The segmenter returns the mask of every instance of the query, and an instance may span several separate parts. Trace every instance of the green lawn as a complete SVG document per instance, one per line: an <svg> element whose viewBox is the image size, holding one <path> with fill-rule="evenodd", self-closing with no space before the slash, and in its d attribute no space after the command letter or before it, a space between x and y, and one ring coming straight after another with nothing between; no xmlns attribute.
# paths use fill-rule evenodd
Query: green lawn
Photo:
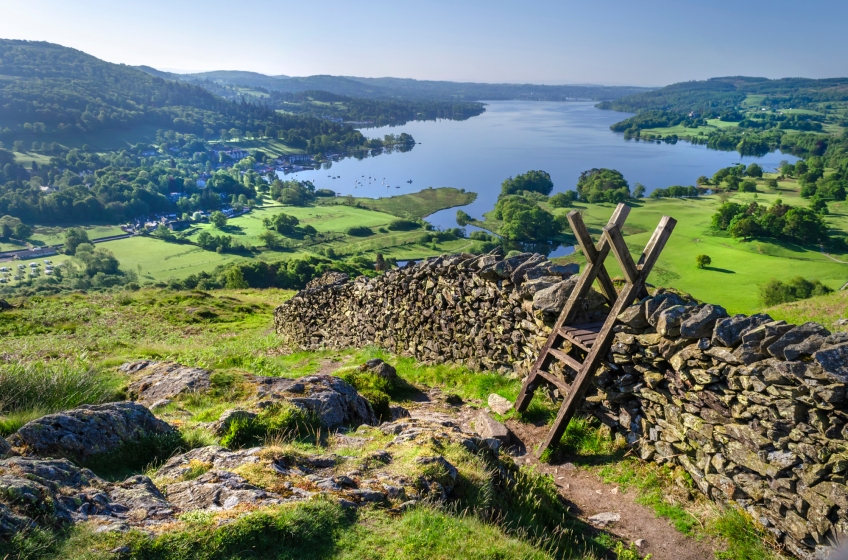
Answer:
<svg viewBox="0 0 848 560"><path fill-rule="evenodd" d="M637 258L663 214L671 216L679 222L649 280L653 285L673 287L690 293L700 300L723 305L732 313L751 313L759 308L758 286L772 278L786 280L800 275L810 279L817 279L833 289L839 289L848 279L848 265L835 262L815 249L779 242L744 242L715 234L710 227L710 219L720 201L716 195L694 199L641 200L633 207L624 230L625 238L632 254ZM585 205L577 206L596 239L613 210L614 204ZM832 226L843 231L848 230L848 203L832 204L832 213L827 220ZM770 204L779 196L789 205L806 205L807 201L798 197L787 197L787 193L775 194L758 193L757 203ZM700 254L708 254L713 264L707 269L701 270L695 267L695 257ZM612 276L621 276L621 271L611 257L607 262ZM735 196L733 201L748 203L754 200L753 193ZM837 259L848 262L848 255L833 255ZM556 209L556 213L566 213L568 209Z"/></svg>
<svg viewBox="0 0 848 560"><path fill-rule="evenodd" d="M55 245L63 243L65 234L67 228L63 227L49 226L35 226L33 234L29 240L29 243L35 246ZM94 240L100 238L121 235L126 233L117 226L79 226L85 229L90 239ZM27 248L25 244L17 242L0 242L0 251L7 251Z"/></svg>
<svg viewBox="0 0 848 560"><path fill-rule="evenodd" d="M423 218L440 210L467 205L476 200L477 194L460 189L447 187L435 188L431 187L418 192L383 198L354 198L355 204L374 210L406 218ZM344 203L344 198L323 199L322 204L337 204Z"/></svg>
<svg viewBox="0 0 848 560"><path fill-rule="evenodd" d="M98 247L111 250L120 263L122 269L138 272L140 281L159 281L171 278L184 278L191 274L214 269L218 265L246 258L238 255L204 250L192 245L170 243L147 237L135 237L98 244Z"/></svg>
<svg viewBox="0 0 848 560"><path fill-rule="evenodd" d="M225 143L229 146L241 148L247 150L254 150L258 149L275 158L282 155L297 154L301 154L305 151L286 146L283 142L274 138L261 138L259 139L251 139L229 140Z"/></svg>

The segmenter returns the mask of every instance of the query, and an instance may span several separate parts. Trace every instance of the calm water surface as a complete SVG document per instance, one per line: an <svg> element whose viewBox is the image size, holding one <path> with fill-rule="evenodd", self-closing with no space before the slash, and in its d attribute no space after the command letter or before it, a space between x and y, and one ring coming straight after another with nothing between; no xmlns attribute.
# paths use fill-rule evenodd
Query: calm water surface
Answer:
<svg viewBox="0 0 848 560"><path fill-rule="evenodd" d="M409 132L418 143L410 152L385 154L360 160L350 158L332 164L331 168L298 172L297 178L312 180L318 188L328 188L344 195L380 197L419 191L430 186L462 188L478 193L477 200L463 209L477 219L494 207L503 179L533 169L546 170L552 177L555 192L573 189L581 172L598 166L620 170L632 187L638 182L645 185L649 191L674 185L693 185L699 175L711 176L717 169L737 163L757 162L767 170L776 168L783 159L793 162L798 158L776 152L763 157L741 157L737 152L721 152L683 142L674 145L629 141L608 129L611 124L627 118L629 114L596 109L591 102L490 101L484 114L465 121L412 122L402 126L362 129L367 137L379 137L391 133ZM441 228L456 227L456 209L448 209L429 216L428 221ZM356 188L354 179L366 183Z"/></svg>

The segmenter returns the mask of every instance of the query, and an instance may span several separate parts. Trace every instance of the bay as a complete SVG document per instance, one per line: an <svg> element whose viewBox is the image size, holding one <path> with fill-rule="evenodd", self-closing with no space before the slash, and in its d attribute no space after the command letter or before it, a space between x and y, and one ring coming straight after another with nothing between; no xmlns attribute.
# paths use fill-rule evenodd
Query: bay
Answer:
<svg viewBox="0 0 848 560"><path fill-rule="evenodd" d="M504 179L532 169L544 170L552 176L555 192L574 189L580 173L591 168L607 167L619 170L632 187L638 182L644 184L648 191L673 185L693 185L700 175L710 176L720 168L734 164L758 162L767 171L775 169L781 160L796 161L796 157L776 152L761 157L741 156L736 152L717 151L683 141L671 144L625 140L622 134L612 132L609 125L627 118L630 114L596 109L593 102L491 101L482 115L463 121L446 120L408 123L402 126L361 129L370 138L407 132L418 142L412 150L357 159L349 158L326 165L321 169L296 172L297 179L313 181L317 188L329 188L340 194L376 198L419 191L428 187L455 187L478 193L477 200L462 209L477 219L493 208ZM456 208L434 213L426 219L440 229L456 227Z"/></svg>

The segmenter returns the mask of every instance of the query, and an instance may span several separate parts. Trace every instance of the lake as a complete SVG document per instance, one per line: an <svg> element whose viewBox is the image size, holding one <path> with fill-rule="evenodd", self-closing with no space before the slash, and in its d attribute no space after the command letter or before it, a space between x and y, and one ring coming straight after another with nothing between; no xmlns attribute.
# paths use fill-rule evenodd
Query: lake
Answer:
<svg viewBox="0 0 848 560"><path fill-rule="evenodd" d="M375 198L418 191L430 186L462 188L478 193L478 200L462 209L477 219L493 208L504 179L535 168L551 174L555 192L574 189L581 172L598 166L621 171L632 188L637 182L644 184L648 191L673 185L693 185L700 175L710 176L720 168L735 164L756 162L771 171L784 159L794 162L798 158L776 152L760 157L742 157L736 152L722 152L681 141L674 145L625 140L622 134L611 132L610 125L632 115L597 109L592 102L495 101L487 103L486 113L465 121L446 120L408 123L402 126L361 129L367 137L381 137L385 134L407 132L419 143L409 152L384 154L359 160L352 158L333 163L329 169L302 171L294 174L300 179L313 181L317 188L329 188L340 194ZM456 226L456 209L448 209L432 215L426 219L442 229ZM354 179L366 183L355 188ZM368 185L368 176L376 178Z"/></svg>

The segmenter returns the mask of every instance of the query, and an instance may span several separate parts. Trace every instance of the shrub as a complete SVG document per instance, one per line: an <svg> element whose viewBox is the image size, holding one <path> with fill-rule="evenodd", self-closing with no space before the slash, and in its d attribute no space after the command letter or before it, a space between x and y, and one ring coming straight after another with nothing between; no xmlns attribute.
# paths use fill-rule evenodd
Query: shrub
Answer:
<svg viewBox="0 0 848 560"><path fill-rule="evenodd" d="M593 203L607 202L618 203L630 197L629 185L620 172L612 169L600 168L596 168L582 172L577 184L577 191L581 199Z"/></svg>
<svg viewBox="0 0 848 560"><path fill-rule="evenodd" d="M408 231L421 228L421 224L416 221L405 219L397 219L389 223L387 227L389 230L396 231Z"/></svg>
<svg viewBox="0 0 848 560"><path fill-rule="evenodd" d="M832 289L824 285L818 280L811 281L799 276L792 279L787 282L783 282L777 279L773 279L760 286L759 290L762 303L766 307L799 300L815 296L824 295L833 291Z"/></svg>
<svg viewBox="0 0 848 560"><path fill-rule="evenodd" d="M457 210L456 217L456 221L459 226L463 227L468 225L473 219L471 216L462 210Z"/></svg>
<svg viewBox="0 0 848 560"><path fill-rule="evenodd" d="M696 258L696 264L697 268L701 269L705 268L711 264L711 258L707 255L698 255Z"/></svg>
<svg viewBox="0 0 848 560"><path fill-rule="evenodd" d="M380 420L385 421L391 420L390 401L390 395L399 388L391 381L385 378L381 377L370 371L362 371L358 369L352 369L336 374L342 379L358 390L371 404L373 410Z"/></svg>
<svg viewBox="0 0 848 560"><path fill-rule="evenodd" d="M315 432L321 424L314 414L287 403L279 403L264 410L255 418L236 417L229 425L227 432L221 439L221 445L232 449L239 448L252 447L263 443L264 439L269 436L296 437L303 437Z"/></svg>
<svg viewBox="0 0 848 560"><path fill-rule="evenodd" d="M566 191L564 192L557 193L550 197L549 203L552 207L559 208L563 208L572 206L577 199L577 193L574 191Z"/></svg>
<svg viewBox="0 0 848 560"><path fill-rule="evenodd" d="M347 229L346 233L351 236L364 237L368 236L373 235L373 231L369 227L365 226L354 226Z"/></svg>
<svg viewBox="0 0 848 560"><path fill-rule="evenodd" d="M547 172L539 170L532 170L525 173L506 179L502 184L501 196L516 194L520 194L526 191L549 195L553 188L553 184L549 174Z"/></svg>

